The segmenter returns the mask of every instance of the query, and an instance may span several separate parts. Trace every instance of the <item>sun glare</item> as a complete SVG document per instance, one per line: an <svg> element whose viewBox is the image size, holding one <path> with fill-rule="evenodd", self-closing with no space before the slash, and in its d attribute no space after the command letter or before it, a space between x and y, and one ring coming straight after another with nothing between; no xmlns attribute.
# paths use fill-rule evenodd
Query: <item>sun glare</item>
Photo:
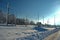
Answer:
<svg viewBox="0 0 60 40"><path fill-rule="evenodd" d="M50 24L54 24L55 22L55 25L58 25L60 21L60 7L53 15L53 19L51 16L50 20ZM54 19L54 17L55 17L55 18ZM54 22L54 20L55 20L55 21Z"/></svg>
<svg viewBox="0 0 60 40"><path fill-rule="evenodd" d="M56 12L55 10L55 13L51 16L47 18L44 18L44 23L43 23L43 19L39 21L43 24L47 24L55 25L53 24L58 25L60 24L60 8L58 8ZM48 19L49 19L49 20L48 21Z"/></svg>

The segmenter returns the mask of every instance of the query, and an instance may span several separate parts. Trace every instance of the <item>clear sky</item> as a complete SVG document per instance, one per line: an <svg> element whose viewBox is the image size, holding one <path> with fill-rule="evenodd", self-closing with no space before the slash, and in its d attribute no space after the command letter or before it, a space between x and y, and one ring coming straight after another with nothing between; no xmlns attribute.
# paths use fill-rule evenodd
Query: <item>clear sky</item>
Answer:
<svg viewBox="0 0 60 40"><path fill-rule="evenodd" d="M60 0L0 0L0 9L2 9L4 13L7 13L7 4L9 2L10 5L10 13L12 13L15 14L18 18L21 18L22 17L22 18L25 18L27 16L27 18L31 19L31 20L35 20L36 21L38 20L38 15L39 15L39 21L41 21L42 22L43 19L43 16L44 16L44 19L45 21L44 22L47 23L47 20L50 25L51 23L54 24L54 22L53 21L54 21L54 15L57 15L57 13L60 9L59 8L60 8ZM58 23L60 21L56 22L57 24L60 24ZM58 20L60 19L58 18ZM60 17L60 16L59 17ZM53 21L52 20L53 20Z"/></svg>

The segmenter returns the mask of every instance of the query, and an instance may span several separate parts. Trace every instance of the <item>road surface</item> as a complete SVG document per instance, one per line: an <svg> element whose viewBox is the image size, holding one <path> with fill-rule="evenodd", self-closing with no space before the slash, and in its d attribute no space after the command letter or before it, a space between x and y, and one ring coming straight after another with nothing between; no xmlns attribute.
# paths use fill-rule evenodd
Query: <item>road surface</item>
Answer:
<svg viewBox="0 0 60 40"><path fill-rule="evenodd" d="M60 31L57 32L53 34L52 34L44 39L45 40L60 40Z"/></svg>

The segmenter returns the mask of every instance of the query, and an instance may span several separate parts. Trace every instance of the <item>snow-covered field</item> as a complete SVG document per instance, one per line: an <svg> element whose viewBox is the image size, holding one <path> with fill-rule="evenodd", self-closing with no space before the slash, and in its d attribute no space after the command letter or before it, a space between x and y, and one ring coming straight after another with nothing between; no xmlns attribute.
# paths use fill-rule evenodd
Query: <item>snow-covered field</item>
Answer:
<svg viewBox="0 0 60 40"><path fill-rule="evenodd" d="M0 26L0 40L21 40L19 39L18 38L28 37L32 35L34 36L33 34L35 34L39 33L40 36L42 32L38 32L39 31L32 29L36 26L32 25L27 25L27 27L24 26L26 25L17 25L15 26ZM45 28L49 30L46 31L49 31L50 29L50 31L54 29L55 28ZM37 39L38 40L38 36L35 36L35 39L36 40ZM46 32L45 30L44 32ZM22 40L24 39L20 39ZM26 40L28 40L27 38ZM30 40L30 39L29 38L29 40Z"/></svg>

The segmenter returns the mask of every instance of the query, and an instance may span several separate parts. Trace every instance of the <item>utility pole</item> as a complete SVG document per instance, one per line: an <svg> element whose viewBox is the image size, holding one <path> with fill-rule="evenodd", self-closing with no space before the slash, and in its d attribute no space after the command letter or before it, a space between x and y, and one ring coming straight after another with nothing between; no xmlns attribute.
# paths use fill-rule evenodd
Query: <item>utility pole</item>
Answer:
<svg viewBox="0 0 60 40"><path fill-rule="evenodd" d="M0 9L2 12L2 0L0 2Z"/></svg>
<svg viewBox="0 0 60 40"><path fill-rule="evenodd" d="M39 12L38 14L38 23L39 21Z"/></svg>
<svg viewBox="0 0 60 40"><path fill-rule="evenodd" d="M37 16L38 16L38 22L37 26L40 27L39 22L39 12Z"/></svg>
<svg viewBox="0 0 60 40"><path fill-rule="evenodd" d="M9 2L7 5L7 10L6 19L6 23L8 26L8 19L9 11L10 7L9 9Z"/></svg>
<svg viewBox="0 0 60 40"><path fill-rule="evenodd" d="M27 17L26 15L25 22L25 27L27 27Z"/></svg>
<svg viewBox="0 0 60 40"><path fill-rule="evenodd" d="M15 14L15 27L17 23L16 22L16 15L18 14ZM16 10L15 9L15 11L16 11Z"/></svg>
<svg viewBox="0 0 60 40"><path fill-rule="evenodd" d="M43 25L44 23L44 15L43 17Z"/></svg>
<svg viewBox="0 0 60 40"><path fill-rule="evenodd" d="M16 27L16 16L14 16L14 23Z"/></svg>
<svg viewBox="0 0 60 40"><path fill-rule="evenodd" d="M47 21L47 24L49 24L49 18Z"/></svg>
<svg viewBox="0 0 60 40"><path fill-rule="evenodd" d="M55 14L54 16L54 27L55 25Z"/></svg>

